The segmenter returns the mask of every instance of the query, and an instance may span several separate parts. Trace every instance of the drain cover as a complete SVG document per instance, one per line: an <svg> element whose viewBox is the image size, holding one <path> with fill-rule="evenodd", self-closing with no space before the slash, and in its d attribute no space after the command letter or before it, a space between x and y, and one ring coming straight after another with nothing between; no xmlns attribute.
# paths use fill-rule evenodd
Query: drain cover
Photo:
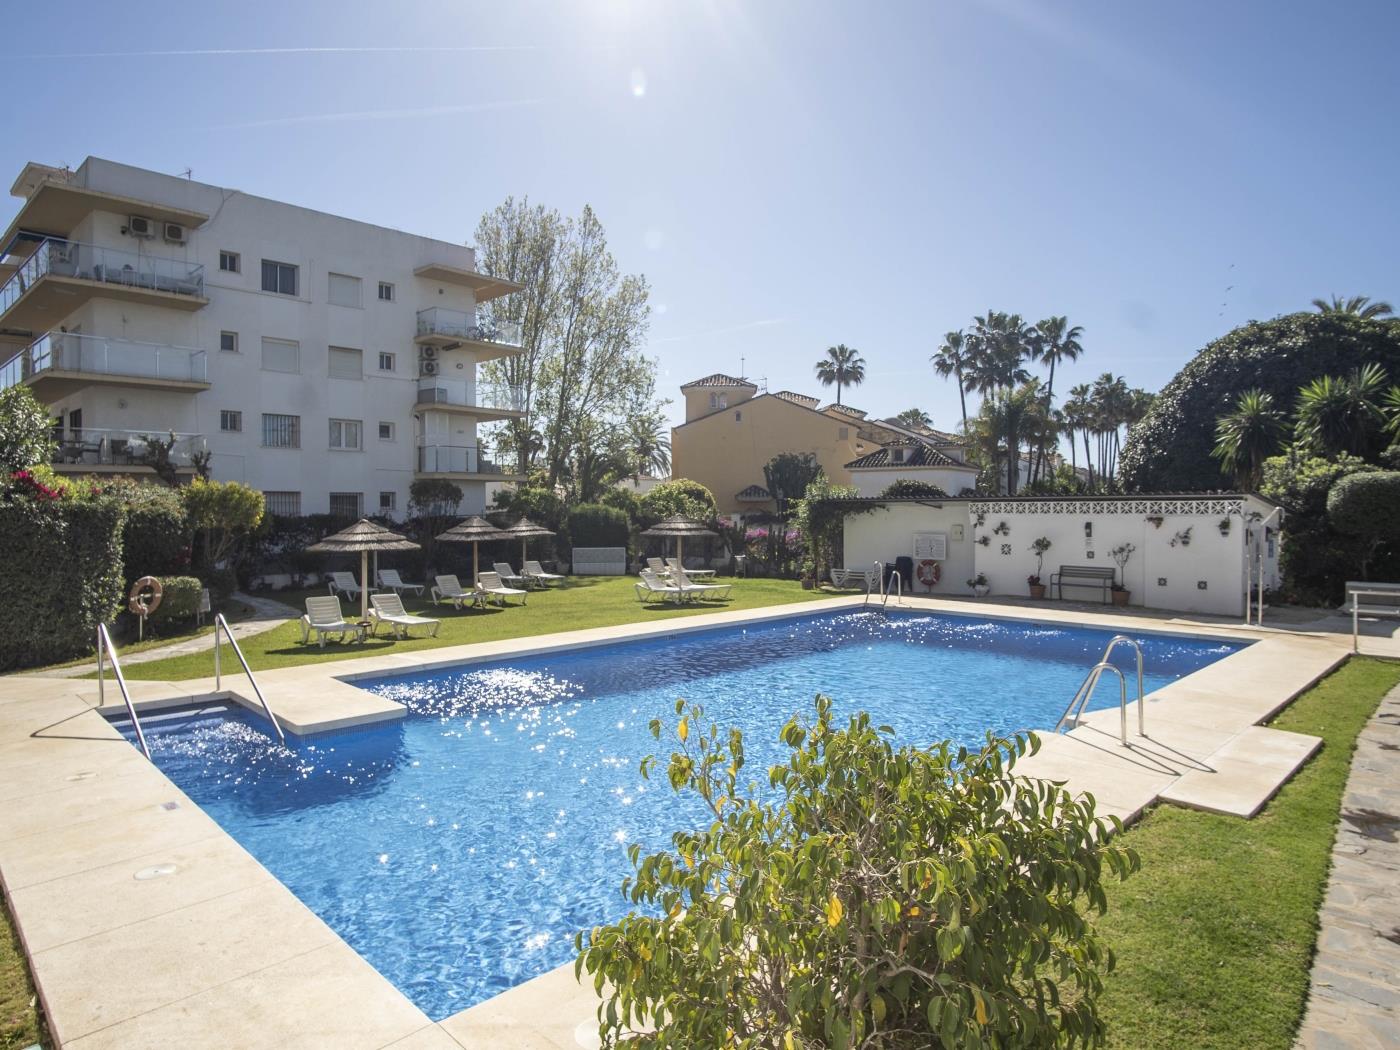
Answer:
<svg viewBox="0 0 1400 1050"><path fill-rule="evenodd" d="M144 868L134 873L134 878L139 881L144 881L172 875L178 870L176 865L169 863Z"/></svg>

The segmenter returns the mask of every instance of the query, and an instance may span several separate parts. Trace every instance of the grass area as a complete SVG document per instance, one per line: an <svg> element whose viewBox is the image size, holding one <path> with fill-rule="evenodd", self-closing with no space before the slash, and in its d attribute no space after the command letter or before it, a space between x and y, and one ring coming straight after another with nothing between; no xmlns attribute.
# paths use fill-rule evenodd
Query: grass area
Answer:
<svg viewBox="0 0 1400 1050"><path fill-rule="evenodd" d="M404 595L408 611L438 618L442 623L437 639L422 637L423 629L414 627L410 640L392 640L383 628L378 638L368 638L363 644L327 642L325 649L300 642L300 627L295 620L239 642L254 670L363 657L374 654L407 652L636 622L681 619L718 611L752 609L831 596L829 592L803 590L796 581L751 578L734 580L732 600L689 603L679 608L671 604L650 603L644 606L637 599L632 578L604 577L576 577L543 591L532 591L524 608L512 598L510 606L460 610ZM136 664L124 669L129 680L178 680L213 675L212 651ZM306 595L325 595L324 589L280 592L272 596L300 609ZM353 603L341 602L348 617Z"/></svg>
<svg viewBox="0 0 1400 1050"><path fill-rule="evenodd" d="M121 657L164 647L211 634L213 630L212 619L203 626L196 627L176 628L174 633L163 633L157 636L149 632L142 641L127 640L120 638L115 639ZM221 610L231 624L248 618L254 611L252 607L236 600L231 600ZM90 664L94 663L94 656L90 653L76 659L37 668L26 669L25 673L41 674L48 671Z"/></svg>
<svg viewBox="0 0 1400 1050"><path fill-rule="evenodd" d="M7 904L0 904L0 1050L17 1050L41 1043L47 1045L50 1041L35 1003L35 995L24 955L19 942Z"/></svg>
<svg viewBox="0 0 1400 1050"><path fill-rule="evenodd" d="M1319 910L1325 892L1336 825L1357 736L1387 691L1400 682L1400 664L1355 658L1286 708L1272 724L1275 728L1320 736L1324 747L1252 822L1162 805L1127 834L1142 858L1142 870L1125 882L1109 886L1109 911L1099 924L1119 963L1108 979L1102 1002L1111 1047L1138 1050L1161 1048L1288 1050L1304 1011Z"/></svg>

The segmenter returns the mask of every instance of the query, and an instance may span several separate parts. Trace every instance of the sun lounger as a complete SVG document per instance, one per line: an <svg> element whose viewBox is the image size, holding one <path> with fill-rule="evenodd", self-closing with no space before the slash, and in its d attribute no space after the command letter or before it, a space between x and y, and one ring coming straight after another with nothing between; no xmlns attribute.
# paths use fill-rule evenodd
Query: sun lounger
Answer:
<svg viewBox="0 0 1400 1050"><path fill-rule="evenodd" d="M649 569L644 569L639 573L640 581L633 586L640 601L644 604L649 600L671 601L679 604L683 597L682 592L680 588L665 581L656 573Z"/></svg>
<svg viewBox="0 0 1400 1050"><path fill-rule="evenodd" d="M419 625L428 627L431 636L436 637L441 624L439 620L410 614L406 612L400 596L396 594L375 594L368 597L372 607L369 613L371 624L371 633L377 633L378 626L382 623L390 625L395 637L407 637L409 627Z"/></svg>
<svg viewBox="0 0 1400 1050"><path fill-rule="evenodd" d="M499 573L495 572L480 572L478 579L477 588L478 592L486 596L486 600L494 599L503 607L506 603L506 598L512 596L521 596L521 604L525 605L528 594L526 590L505 585Z"/></svg>
<svg viewBox="0 0 1400 1050"><path fill-rule="evenodd" d="M523 587L527 585L526 577L515 573L512 567L506 563L493 563L494 573L499 576L504 584L511 587Z"/></svg>
<svg viewBox="0 0 1400 1050"><path fill-rule="evenodd" d="M677 568L681 569L694 580L713 578L716 574L715 570L709 569L685 569L683 565L675 559L671 558L666 558L665 563L669 571L674 572Z"/></svg>
<svg viewBox="0 0 1400 1050"><path fill-rule="evenodd" d="M346 634L351 633L358 637L360 630L357 624L346 621L343 616L339 598L334 596L326 597L310 597L305 600L306 613L301 617L302 644L307 644L312 631L316 633L318 646L324 648L326 635L335 634L338 641L343 641Z"/></svg>
<svg viewBox="0 0 1400 1050"><path fill-rule="evenodd" d="M672 565L672 578L676 586L680 588L682 595L697 598L729 599L732 584L711 584L694 582L689 577L688 571L679 569Z"/></svg>
<svg viewBox="0 0 1400 1050"><path fill-rule="evenodd" d="M561 581L565 579L563 575L544 571L538 561L527 561L523 562L523 573L527 580L537 581L541 587L545 587L552 581Z"/></svg>
<svg viewBox="0 0 1400 1050"><path fill-rule="evenodd" d="M393 569L384 569L377 572L377 582L380 587L391 590L401 597L403 591L412 590L416 596L422 597L423 585L408 583L402 580L398 571Z"/></svg>
<svg viewBox="0 0 1400 1050"><path fill-rule="evenodd" d="M669 577L669 570L661 558L649 557L646 560L648 570L657 576L663 579Z"/></svg>
<svg viewBox="0 0 1400 1050"><path fill-rule="evenodd" d="M468 604L479 604L485 599L480 591L463 589L456 575L440 575L435 577L435 585L429 590L434 605L446 600L458 608L463 608Z"/></svg>
<svg viewBox="0 0 1400 1050"><path fill-rule="evenodd" d="M329 576L328 589L331 596L342 594L348 598L353 599L359 596L361 588L353 573L349 572L331 572Z"/></svg>

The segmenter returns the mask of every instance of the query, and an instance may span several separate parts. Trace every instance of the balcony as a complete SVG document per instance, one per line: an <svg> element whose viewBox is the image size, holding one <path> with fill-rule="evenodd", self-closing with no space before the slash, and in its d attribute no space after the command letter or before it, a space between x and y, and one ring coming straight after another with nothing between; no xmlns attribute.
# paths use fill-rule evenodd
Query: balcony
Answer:
<svg viewBox="0 0 1400 1050"><path fill-rule="evenodd" d="M21 382L29 384L40 401L52 402L87 385L97 383L156 389L172 389L196 392L208 389L206 351L193 348L59 332L48 332L0 367L0 390Z"/></svg>
<svg viewBox="0 0 1400 1050"><path fill-rule="evenodd" d="M517 418L524 413L523 389L519 387L476 384L474 390L466 381L426 377L419 380L417 403L421 406L431 406L435 409L459 413L485 420Z"/></svg>
<svg viewBox="0 0 1400 1050"><path fill-rule="evenodd" d="M470 312L437 307L418 311L415 341L421 346L431 346L443 349L464 349L473 351L479 361L485 361L519 352L522 346L520 326L513 322L479 319Z"/></svg>
<svg viewBox="0 0 1400 1050"><path fill-rule="evenodd" d="M159 428L135 429L85 428L69 430L66 437L60 437L53 462L54 469L61 473L83 474L92 473L144 473L153 471L164 445L172 441L168 454L169 461L179 473L194 473L194 456L208 452L203 434L182 434Z"/></svg>
<svg viewBox="0 0 1400 1050"><path fill-rule="evenodd" d="M101 297L195 311L205 305L203 266L176 260L60 239L46 239L0 289L0 326L36 330L54 327L91 298Z"/></svg>
<svg viewBox="0 0 1400 1050"><path fill-rule="evenodd" d="M493 460L488 447L477 445L453 445L422 443L417 450L417 473L421 475L474 480L486 479L501 480L523 480L523 475L518 474L513 466L499 463Z"/></svg>

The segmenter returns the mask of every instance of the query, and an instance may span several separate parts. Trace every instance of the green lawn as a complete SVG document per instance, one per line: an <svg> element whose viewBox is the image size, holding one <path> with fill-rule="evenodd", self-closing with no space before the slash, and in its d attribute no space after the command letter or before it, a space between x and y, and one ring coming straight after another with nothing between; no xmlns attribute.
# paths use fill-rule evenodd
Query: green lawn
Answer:
<svg viewBox="0 0 1400 1050"><path fill-rule="evenodd" d="M35 995L24 956L7 907L0 903L0 1050L17 1050L39 1043L48 1044L48 1036L34 1002Z"/></svg>
<svg viewBox="0 0 1400 1050"><path fill-rule="evenodd" d="M1110 911L1098 923L1117 956L1118 968L1108 978L1102 1003L1110 1034L1109 1046L1126 1050L1289 1049L1304 1011L1319 908L1325 891L1333 839L1356 738L1386 692L1400 681L1400 664L1355 658L1281 712L1273 727L1323 737L1323 749L1252 822L1162 805L1126 835L1143 859L1140 873L1108 889Z"/></svg>
<svg viewBox="0 0 1400 1050"><path fill-rule="evenodd" d="M460 610L405 596L407 611L436 617L443 622L437 639L425 638L421 628L414 628L411 640L392 641L385 630L362 644L327 642L325 649L300 643L300 629L295 620L239 642L255 671L315 662L349 659L390 652L407 652L468 643L484 642L628 623L680 619L725 610L742 610L831 596L831 592L804 591L796 581L751 578L734 580L732 600L691 603L679 608L670 604L638 603L632 578L604 577L576 577L543 591L532 591L524 608L513 599L508 607ZM129 680L177 680L213 675L212 651L137 664L124 669ZM324 595L324 590L280 592L271 596L299 608L307 594ZM352 612L351 603L342 601L347 616Z"/></svg>

